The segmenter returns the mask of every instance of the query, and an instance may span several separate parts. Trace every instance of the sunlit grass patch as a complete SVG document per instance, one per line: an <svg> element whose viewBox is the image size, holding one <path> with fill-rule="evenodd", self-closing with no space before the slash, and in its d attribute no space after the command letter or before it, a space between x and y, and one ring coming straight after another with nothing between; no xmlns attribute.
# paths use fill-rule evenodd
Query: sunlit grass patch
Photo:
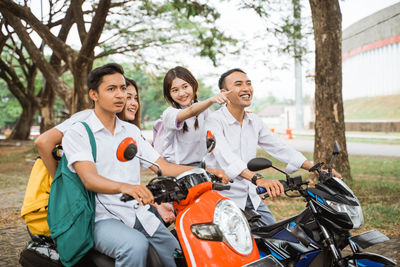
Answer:
<svg viewBox="0 0 400 267"><path fill-rule="evenodd" d="M375 202L374 198L375 199L386 199L390 202L394 200L400 200L400 177L396 180L392 180L368 178L360 178L356 177L351 181L346 182L351 188L360 200L362 202L365 198L369 202Z"/></svg>
<svg viewBox="0 0 400 267"><path fill-rule="evenodd" d="M382 157L355 156L350 156L349 158L351 170L353 176L360 175L376 176L381 177L396 177L400 179L400 158Z"/></svg>
<svg viewBox="0 0 400 267"><path fill-rule="evenodd" d="M380 228L384 228L388 230L396 231L396 229L399 234L400 228L400 206L399 202L388 204L390 203L377 203L366 205L363 208L364 217L365 221L365 227Z"/></svg>

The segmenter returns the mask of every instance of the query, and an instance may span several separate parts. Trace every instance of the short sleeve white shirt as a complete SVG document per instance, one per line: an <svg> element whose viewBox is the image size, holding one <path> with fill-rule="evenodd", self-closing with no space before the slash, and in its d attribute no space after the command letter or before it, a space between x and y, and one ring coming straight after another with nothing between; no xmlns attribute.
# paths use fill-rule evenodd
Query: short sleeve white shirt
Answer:
<svg viewBox="0 0 400 267"><path fill-rule="evenodd" d="M234 180L234 183L230 184L231 188L230 190L221 191L221 193L232 199L242 210L246 206L247 196L249 196L255 209L257 209L261 201L255 190L256 186L246 179L240 176L240 173L247 168L247 162L256 157L257 147L260 147L275 158L283 162L287 163L286 172L293 172L298 170L306 159L301 153L293 149L272 133L269 129L256 114L246 113L242 125L236 120L225 106L217 111L210 114L205 123L205 130L211 130L215 137L216 141L216 146L212 152L206 157L206 167L223 169L230 178Z"/></svg>
<svg viewBox="0 0 400 267"><path fill-rule="evenodd" d="M162 157L169 162L180 164L188 164L201 161L206 149L206 136L204 133L204 124L209 112L207 109L197 116L198 124L199 128L195 129L195 123L196 117L187 118L184 122L178 122L178 113L183 109L178 109L173 107L169 107L162 113L162 119L164 130L164 139ZM188 128L188 132L183 132L183 127L185 121Z"/></svg>
<svg viewBox="0 0 400 267"><path fill-rule="evenodd" d="M73 124L77 122L84 121L92 114L93 110L91 109L85 109L87 110L80 111L76 113L75 113L69 118L63 122L54 127L64 134Z"/></svg>
<svg viewBox="0 0 400 267"><path fill-rule="evenodd" d="M136 141L138 150L137 155L154 162L159 158L159 155L146 140L142 137L140 130L134 125L120 120L116 117L116 124L113 136L104 126L92 110L86 121L94 134L97 150L97 159L95 163L98 174L112 180L132 184L140 184L140 167L149 167L148 163L144 164L136 157L130 161L124 162L119 161L116 156L117 149L122 140L128 137L132 137ZM132 202L121 202L120 199L121 194L98 194L96 198L96 208L95 221L113 218L122 221L129 226L133 227L135 223L135 217L137 217L148 233L152 235L158 227L160 222L154 214L148 211L149 205L141 206L134 210ZM71 164L81 161L89 161L94 162L88 134L84 126L80 123L74 123L65 134L62 143L65 154L71 171L76 172Z"/></svg>

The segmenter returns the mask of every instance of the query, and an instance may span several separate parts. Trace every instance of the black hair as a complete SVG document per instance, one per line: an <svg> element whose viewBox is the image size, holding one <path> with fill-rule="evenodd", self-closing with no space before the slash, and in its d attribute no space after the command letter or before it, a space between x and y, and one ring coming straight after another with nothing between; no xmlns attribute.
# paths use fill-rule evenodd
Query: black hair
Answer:
<svg viewBox="0 0 400 267"><path fill-rule="evenodd" d="M234 68L234 69L229 70L222 74L219 79L218 84L218 85L220 89L220 90L225 88L226 90L225 78L234 72L240 72L245 74L247 73L242 70L243 69L238 68Z"/></svg>
<svg viewBox="0 0 400 267"><path fill-rule="evenodd" d="M88 87L88 91L93 90L97 92L98 92L98 86L101 84L103 76L117 73L124 74L124 72L123 68L119 64L113 63L109 63L94 69L88 74L87 85Z"/></svg>

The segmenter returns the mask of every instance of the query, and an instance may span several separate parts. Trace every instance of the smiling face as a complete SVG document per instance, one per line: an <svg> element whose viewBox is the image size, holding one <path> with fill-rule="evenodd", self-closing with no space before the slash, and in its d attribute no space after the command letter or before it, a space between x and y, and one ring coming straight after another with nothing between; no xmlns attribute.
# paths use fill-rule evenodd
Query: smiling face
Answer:
<svg viewBox="0 0 400 267"><path fill-rule="evenodd" d="M189 83L184 80L179 78L174 78L176 79L173 79L170 91L170 95L172 99L182 107L189 106L193 103L192 102L194 95L194 91L192 87Z"/></svg>
<svg viewBox="0 0 400 267"><path fill-rule="evenodd" d="M92 89L88 92L91 99L95 102L95 110L98 110L102 112L111 113L115 114L122 111L124 107L126 100L126 90L125 79L123 75L119 73L113 73L115 74L104 75L101 82L98 87L98 90L96 91Z"/></svg>
<svg viewBox="0 0 400 267"><path fill-rule="evenodd" d="M125 120L130 121L134 121L135 117L139 107L139 102L138 95L136 89L133 85L128 85L127 88L126 93L127 91L127 99L124 111L124 116Z"/></svg>
<svg viewBox="0 0 400 267"><path fill-rule="evenodd" d="M253 90L252 85L250 80L245 73L239 72L233 72L225 78L225 86L222 90L233 91L227 96L230 102L230 105L235 106L242 107L244 108L250 106L253 94Z"/></svg>

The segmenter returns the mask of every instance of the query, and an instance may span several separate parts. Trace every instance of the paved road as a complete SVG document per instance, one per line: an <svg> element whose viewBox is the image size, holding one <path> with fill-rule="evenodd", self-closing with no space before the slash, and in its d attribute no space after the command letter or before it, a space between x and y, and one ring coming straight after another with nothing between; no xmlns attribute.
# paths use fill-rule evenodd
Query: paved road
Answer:
<svg viewBox="0 0 400 267"><path fill-rule="evenodd" d="M377 144L357 143L351 143L347 142L347 148L348 154L353 155L372 155L381 156L400 157L400 145ZM290 140L286 140L288 144L289 144L294 148L302 152L313 152L314 148L314 140L294 138Z"/></svg>
<svg viewBox="0 0 400 267"><path fill-rule="evenodd" d="M348 154L353 155L370 155L381 156L400 157L400 145L377 144L357 143L351 143L347 142L347 148ZM286 139L284 140L290 145L297 150L303 152L313 152L314 148L314 140L308 139L303 139L299 137L294 137L296 138L290 140ZM148 130L143 130L143 135L147 140L152 141L152 131Z"/></svg>

